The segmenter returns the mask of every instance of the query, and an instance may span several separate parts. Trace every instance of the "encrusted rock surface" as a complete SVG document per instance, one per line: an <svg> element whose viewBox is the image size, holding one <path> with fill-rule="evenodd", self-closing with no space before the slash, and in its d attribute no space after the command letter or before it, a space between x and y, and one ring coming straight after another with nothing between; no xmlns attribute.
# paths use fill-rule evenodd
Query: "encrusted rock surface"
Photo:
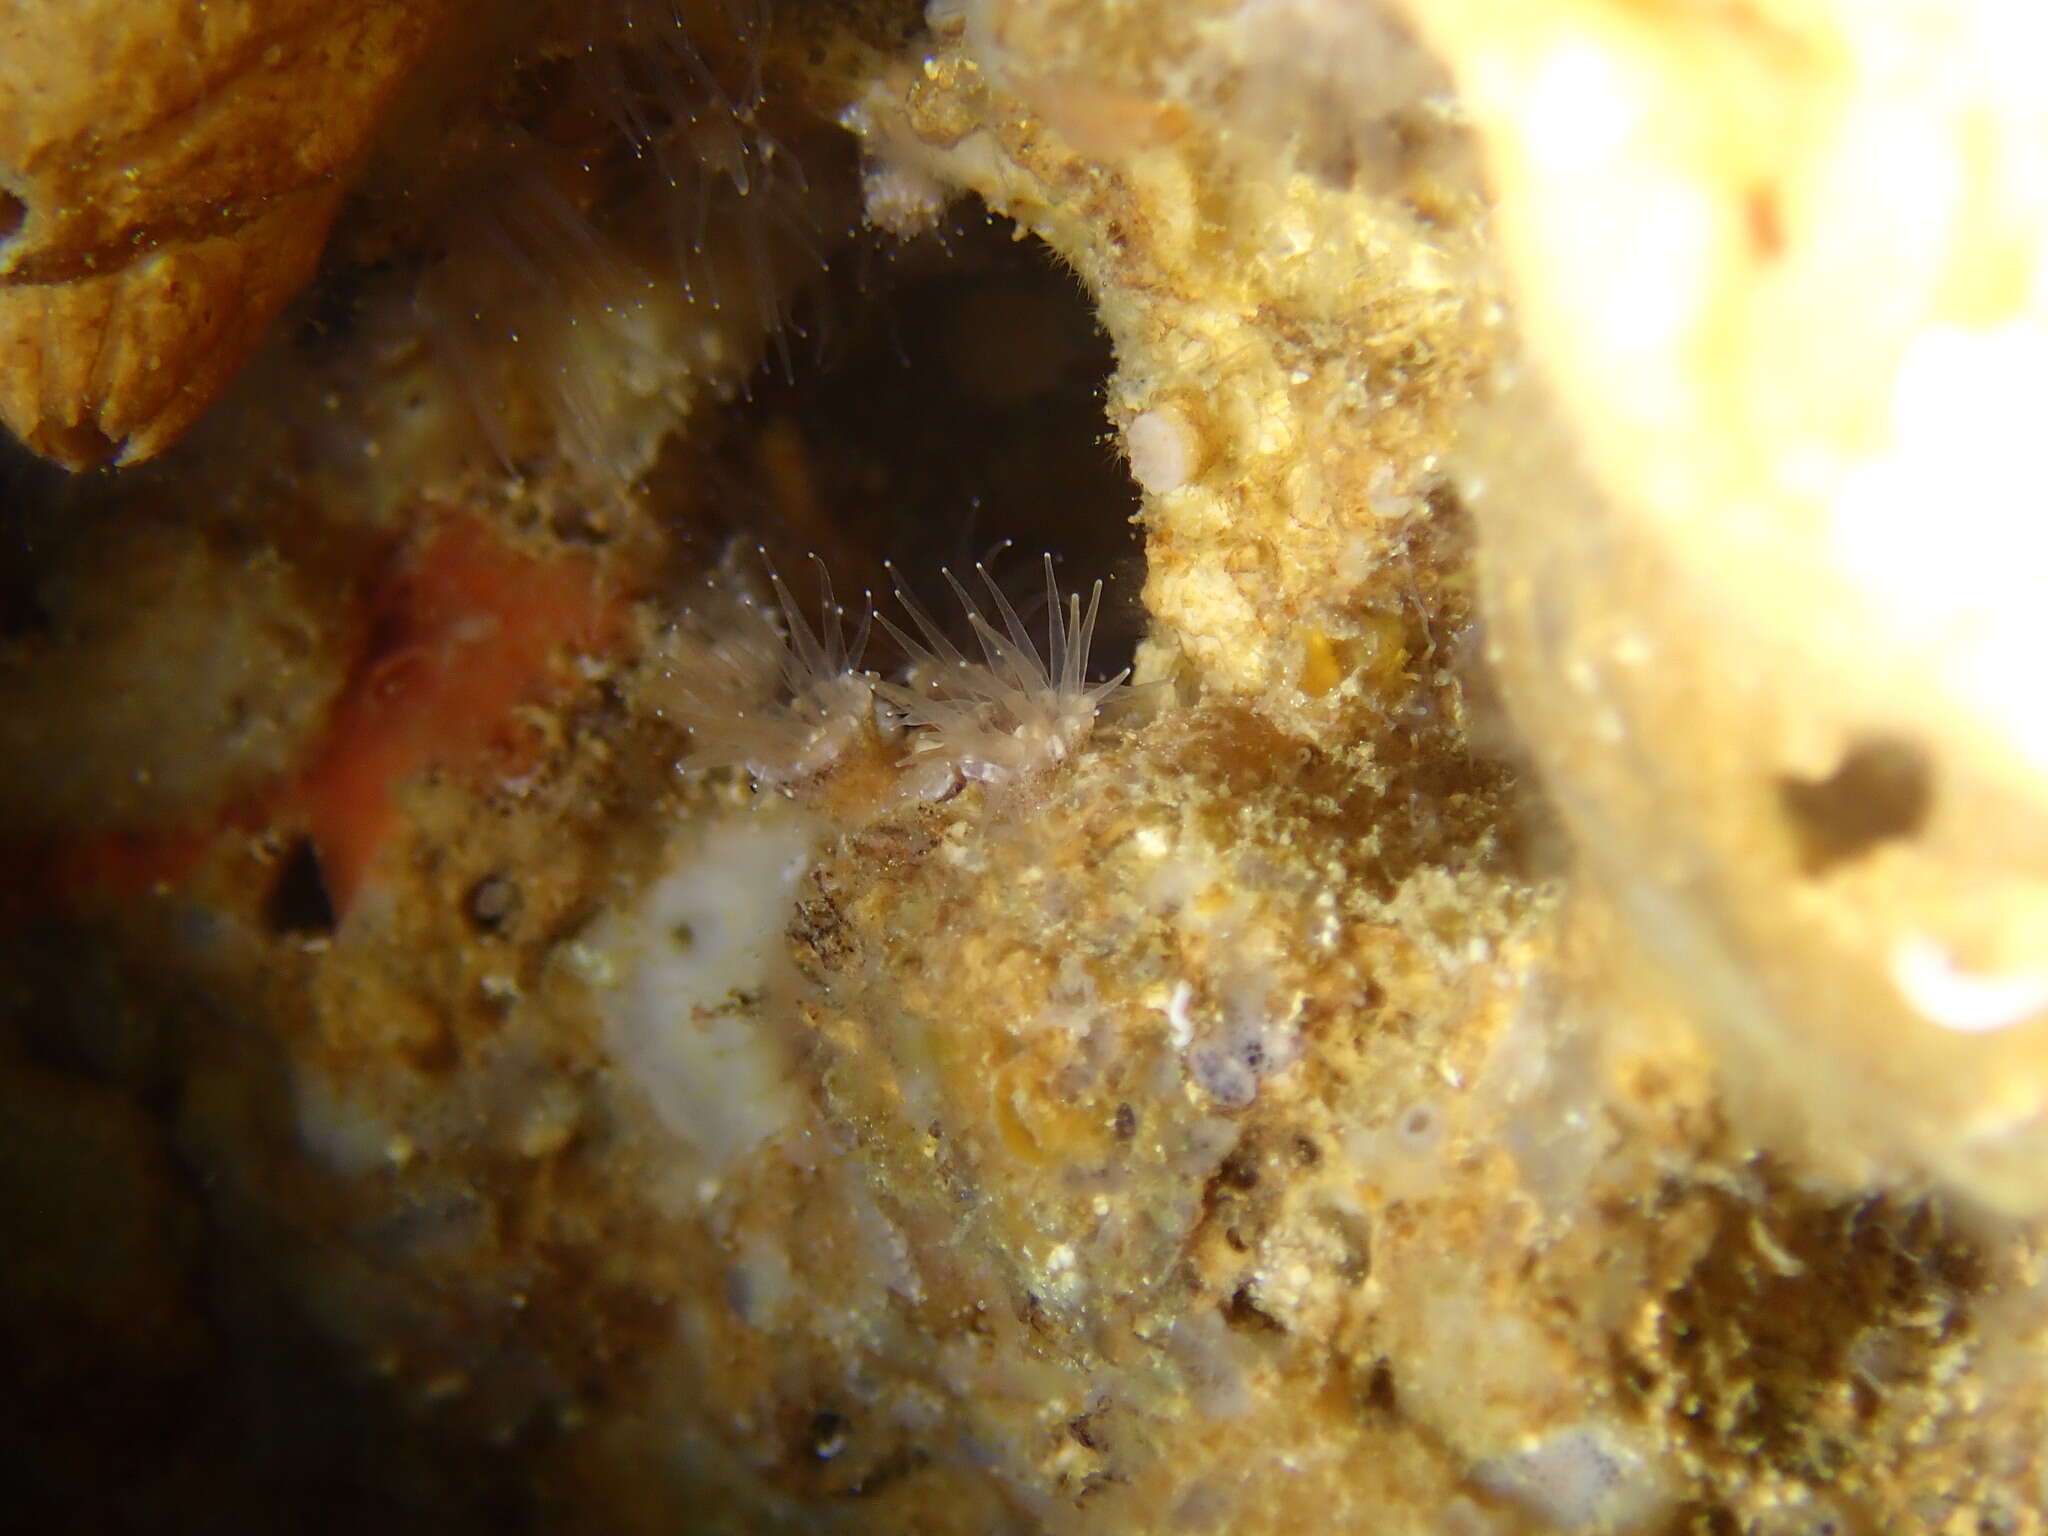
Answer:
<svg viewBox="0 0 2048 1536"><path fill-rule="evenodd" d="M341 207L323 273L217 410L150 467L67 486L9 464L21 560L0 588L6 846L23 879L0 906L0 1240L0 1340L31 1374L6 1411L25 1508L70 1524L299 1529L316 1502L341 1526L581 1530L1997 1533L2044 1529L2048 1343L2040 1221L2044 1014L2038 707L1986 669L2029 633L2003 559L2012 377L1967 360L2026 355L2042 289L2023 96L1997 68L1993 8L1744 7L1019 0L765 10L622 3L477 7L473 44L433 55L388 130L315 169ZM1923 484L1928 377L1991 423L1952 451L1985 504L1910 532L1977 584L1896 602L1903 533L1856 517ZM1978 99L1978 197L1942 203L1939 174L1864 209L1854 176ZM1897 214L1936 222L1913 273L1783 317L1857 265L1842 241ZM1049 546L1060 591L1016 574L1004 536ZM1077 651L1097 574L1109 580L1092 666ZM242 205L165 183L164 207ZM1953 73L1909 66L1953 40Z"/></svg>

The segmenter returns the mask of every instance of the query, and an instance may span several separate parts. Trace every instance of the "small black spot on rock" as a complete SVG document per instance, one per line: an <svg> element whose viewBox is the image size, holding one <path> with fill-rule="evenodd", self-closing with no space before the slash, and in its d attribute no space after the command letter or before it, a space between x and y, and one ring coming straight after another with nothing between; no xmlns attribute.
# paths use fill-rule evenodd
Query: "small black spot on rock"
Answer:
<svg viewBox="0 0 2048 1536"><path fill-rule="evenodd" d="M838 1456L846 1447L850 1426L844 1417L832 1411L820 1411L813 1416L807 1429L807 1441L811 1454L820 1460L830 1460Z"/></svg>
<svg viewBox="0 0 2048 1536"><path fill-rule="evenodd" d="M1236 1151L1226 1157L1218 1170L1218 1176L1223 1185L1236 1190L1248 1190L1256 1187L1260 1181L1260 1174L1255 1153Z"/></svg>
<svg viewBox="0 0 2048 1536"><path fill-rule="evenodd" d="M1365 1381L1363 1395L1363 1406L1371 1413L1379 1415L1392 1415L1397 1407L1397 1398L1393 1373L1388 1362L1382 1358L1374 1364Z"/></svg>
<svg viewBox="0 0 2048 1536"><path fill-rule="evenodd" d="M336 917L316 848L310 838L297 838L280 863L264 904L264 919L271 932L280 935L315 936L333 933Z"/></svg>
<svg viewBox="0 0 2048 1536"><path fill-rule="evenodd" d="M1883 842L1912 837L1924 828L1932 806L1932 772L1924 752L1916 744L1896 738L1875 736L1853 745L1833 772L1823 778L1811 780L1787 776L1778 781L1781 803L1797 844L1801 869L1812 877L1866 855Z"/></svg>
<svg viewBox="0 0 2048 1536"><path fill-rule="evenodd" d="M1277 1333L1287 1332L1285 1326L1258 1305L1253 1295L1251 1283L1247 1282L1235 1290L1223 1308L1224 1321L1231 1328L1246 1331Z"/></svg>
<svg viewBox="0 0 2048 1536"><path fill-rule="evenodd" d="M524 902L518 883L503 875L493 874L480 879L469 891L464 906L469 919L479 932L493 936L504 936L515 927Z"/></svg>

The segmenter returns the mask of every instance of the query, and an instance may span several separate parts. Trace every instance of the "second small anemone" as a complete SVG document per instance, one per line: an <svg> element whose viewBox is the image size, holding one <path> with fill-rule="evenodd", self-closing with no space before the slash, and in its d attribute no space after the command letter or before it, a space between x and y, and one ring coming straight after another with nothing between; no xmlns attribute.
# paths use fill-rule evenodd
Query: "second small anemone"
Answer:
<svg viewBox="0 0 2048 1536"><path fill-rule="evenodd" d="M818 628L812 629L780 575L766 568L773 600L752 590L730 557L706 585L703 599L685 618L664 662L655 671L650 692L656 713L690 732L689 768L742 768L760 785L785 788L822 775L871 731L894 729L893 722L878 719L875 704L877 677L860 666L869 625L865 614L848 638L845 609L834 599L829 575L819 561L821 601Z"/></svg>
<svg viewBox="0 0 2048 1536"><path fill-rule="evenodd" d="M982 563L975 565L1003 627L996 628L968 588L945 571L984 659L973 662L899 584L895 594L919 633L915 638L884 617L879 620L909 658L904 682L877 682L876 696L909 727L907 767L925 770L921 791L937 797L966 780L997 784L1030 779L1063 763L1087 741L1100 714L1124 688L1128 667L1100 683L1088 680L1089 656L1102 596L1102 582L1095 582L1084 608L1079 592L1061 597L1049 554L1044 560L1047 644L1042 653L1018 612Z"/></svg>

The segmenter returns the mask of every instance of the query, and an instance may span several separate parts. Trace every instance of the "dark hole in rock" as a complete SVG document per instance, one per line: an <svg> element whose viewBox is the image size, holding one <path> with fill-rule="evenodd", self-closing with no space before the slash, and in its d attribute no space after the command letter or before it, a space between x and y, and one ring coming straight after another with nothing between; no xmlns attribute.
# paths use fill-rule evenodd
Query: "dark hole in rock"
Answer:
<svg viewBox="0 0 2048 1536"><path fill-rule="evenodd" d="M325 935L334 931L336 916L316 849L309 838L298 838L279 865L264 906L264 919L271 932L281 935Z"/></svg>
<svg viewBox="0 0 2048 1536"><path fill-rule="evenodd" d="M829 1460L837 1456L845 1449L850 1427L847 1420L840 1414L830 1411L821 1411L814 1415L808 1427L807 1442L812 1455L821 1460Z"/></svg>
<svg viewBox="0 0 2048 1536"><path fill-rule="evenodd" d="M1144 560L1136 488L1110 439L1102 399L1115 358L1085 290L1040 242L1015 239L1015 226L968 199L938 230L907 240L867 232L834 261L798 330L820 338L815 356L755 379L747 398L676 451L712 520L747 542L762 541L803 604L814 600L813 554L826 565L840 600L855 608L865 590L893 612L889 589L899 580L972 654L976 649L940 571L951 570L985 605L989 597L973 567L984 560L1042 648L1047 619L1042 554L1052 554L1061 593L1088 594L1097 578L1105 582L1089 672L1107 677L1129 662L1143 627ZM872 663L889 665L887 637L877 635Z"/></svg>
<svg viewBox="0 0 2048 1536"><path fill-rule="evenodd" d="M1227 1325L1235 1329L1271 1333L1283 1333L1287 1330L1282 1323L1260 1307L1253 1296L1251 1287L1248 1283L1237 1288L1223 1307L1223 1314Z"/></svg>
<svg viewBox="0 0 2048 1536"><path fill-rule="evenodd" d="M17 234L26 222L28 211L27 203L17 196L0 190L0 244L3 244Z"/></svg>
<svg viewBox="0 0 2048 1536"><path fill-rule="evenodd" d="M1890 737L1872 737L1853 746L1832 773L1814 781L1788 776L1779 780L1779 796L1796 842L1801 870L1810 877L1865 856L1883 842L1912 837L1924 828L1932 805L1932 771L1924 752L1913 743Z"/></svg>
<svg viewBox="0 0 2048 1536"><path fill-rule="evenodd" d="M1383 1359L1376 1362L1367 1377L1362 1394L1363 1406L1372 1413L1391 1417L1397 1406L1397 1394L1392 1370L1388 1362Z"/></svg>
<svg viewBox="0 0 2048 1536"><path fill-rule="evenodd" d="M516 925L524 901L518 883L505 876L494 874L480 879L469 891L465 905L468 918L479 932L494 936L503 936Z"/></svg>
<svg viewBox="0 0 2048 1536"><path fill-rule="evenodd" d="M69 515L65 472L35 455L0 430L0 642L48 633L54 622L44 589L53 559L75 537L87 518Z"/></svg>
<svg viewBox="0 0 2048 1536"><path fill-rule="evenodd" d="M1255 1154L1241 1151L1232 1153L1220 1166L1218 1172L1221 1182L1228 1187L1237 1190L1248 1190L1257 1186L1260 1181L1260 1173Z"/></svg>

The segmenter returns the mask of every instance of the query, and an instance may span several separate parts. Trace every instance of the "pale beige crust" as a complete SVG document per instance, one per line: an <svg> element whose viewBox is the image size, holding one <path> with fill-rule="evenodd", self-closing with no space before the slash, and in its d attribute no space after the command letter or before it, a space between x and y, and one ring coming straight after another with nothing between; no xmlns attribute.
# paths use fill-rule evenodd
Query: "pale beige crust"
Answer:
<svg viewBox="0 0 2048 1536"><path fill-rule="evenodd" d="M2048 171L2037 152L2048 116L2022 70L2019 12L1989 4L1634 6L1435 0L1406 7L1459 84L1500 197L1496 225L1527 358L1455 449L1476 515L1489 640L1519 725L1594 866L1715 1033L1745 1124L1850 1182L1933 1173L1991 1206L2038 1215L2048 1123L2048 720L2040 709L2039 496L2029 401L2048 355ZM1867 787L1881 770L1897 789L1888 803Z"/></svg>

